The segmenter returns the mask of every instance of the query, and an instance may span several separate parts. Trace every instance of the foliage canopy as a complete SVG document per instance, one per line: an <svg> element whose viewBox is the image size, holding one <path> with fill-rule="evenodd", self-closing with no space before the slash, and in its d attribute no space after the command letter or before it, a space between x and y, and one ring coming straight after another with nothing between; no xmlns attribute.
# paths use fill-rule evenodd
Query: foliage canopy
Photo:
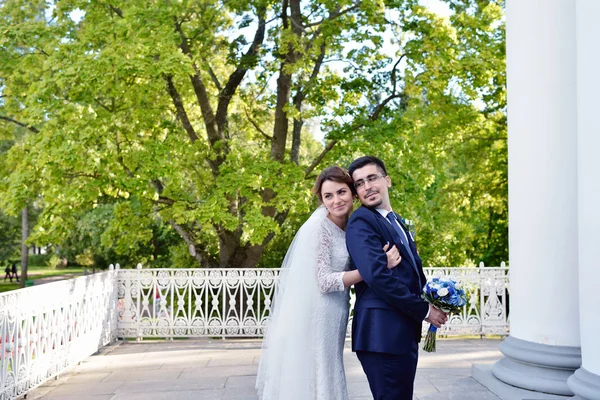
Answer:
<svg viewBox="0 0 600 400"><path fill-rule="evenodd" d="M427 264L457 265L476 262L497 263L507 259L507 176L503 5L501 1L447 0L452 15L446 19L428 11L415 0L255 1L182 0L178 2L135 0L6 0L0 8L0 138L15 143L0 161L0 208L12 215L34 200L44 205L30 241L42 244L52 243L82 254L88 251L99 257L213 267L248 267L278 264L294 232L315 205L309 191L316 172L335 162L345 166L355 157L369 152L387 161L395 188L392 195L394 208L417 225L421 252ZM327 137L324 145L312 136L316 122Z"/></svg>

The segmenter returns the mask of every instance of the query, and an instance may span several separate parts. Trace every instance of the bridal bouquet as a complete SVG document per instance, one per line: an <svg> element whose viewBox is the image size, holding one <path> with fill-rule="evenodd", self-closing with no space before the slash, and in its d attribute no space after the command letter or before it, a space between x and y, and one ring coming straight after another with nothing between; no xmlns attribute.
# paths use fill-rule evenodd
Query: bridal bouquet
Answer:
<svg viewBox="0 0 600 400"><path fill-rule="evenodd" d="M434 278L426 283L423 289L422 298L435 307L447 313L458 313L466 303L466 299L465 292L461 285L452 279L444 277L440 278ZM423 349L427 352L436 352L436 340L437 328L431 323L424 342Z"/></svg>

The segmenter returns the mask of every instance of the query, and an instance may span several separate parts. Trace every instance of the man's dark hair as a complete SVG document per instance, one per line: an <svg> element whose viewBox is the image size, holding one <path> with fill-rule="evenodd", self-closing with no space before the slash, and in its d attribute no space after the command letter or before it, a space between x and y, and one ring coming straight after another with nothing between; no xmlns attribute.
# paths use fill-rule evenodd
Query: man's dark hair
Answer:
<svg viewBox="0 0 600 400"><path fill-rule="evenodd" d="M372 164L376 165L382 174L387 175L387 171L384 162L378 158L373 156L364 156L354 160L350 165L348 169L349 176L352 176L354 171L363 167L367 165Z"/></svg>

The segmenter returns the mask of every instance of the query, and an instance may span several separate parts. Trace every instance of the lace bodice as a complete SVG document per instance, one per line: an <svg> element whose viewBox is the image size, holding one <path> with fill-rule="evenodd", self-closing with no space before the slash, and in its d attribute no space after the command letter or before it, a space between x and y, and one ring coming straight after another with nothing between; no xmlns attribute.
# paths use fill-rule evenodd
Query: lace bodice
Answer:
<svg viewBox="0 0 600 400"><path fill-rule="evenodd" d="M344 272L348 270L350 260L345 243L345 232L329 219L325 218L321 227L321 241L318 249L317 260L317 283L322 293L328 293L338 291L344 291L343 277Z"/></svg>

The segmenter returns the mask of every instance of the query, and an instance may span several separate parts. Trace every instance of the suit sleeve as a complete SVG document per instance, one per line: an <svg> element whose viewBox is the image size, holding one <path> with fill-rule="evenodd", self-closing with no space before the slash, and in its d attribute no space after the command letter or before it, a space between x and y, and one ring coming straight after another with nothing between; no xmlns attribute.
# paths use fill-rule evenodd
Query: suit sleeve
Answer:
<svg viewBox="0 0 600 400"><path fill-rule="evenodd" d="M379 296L396 309L418 322L423 321L429 309L428 304L417 295L410 292L409 288L396 276L387 267L387 258L382 249L381 238L372 224L363 216L353 216L347 227L347 238L348 250L365 283L376 292Z"/></svg>

